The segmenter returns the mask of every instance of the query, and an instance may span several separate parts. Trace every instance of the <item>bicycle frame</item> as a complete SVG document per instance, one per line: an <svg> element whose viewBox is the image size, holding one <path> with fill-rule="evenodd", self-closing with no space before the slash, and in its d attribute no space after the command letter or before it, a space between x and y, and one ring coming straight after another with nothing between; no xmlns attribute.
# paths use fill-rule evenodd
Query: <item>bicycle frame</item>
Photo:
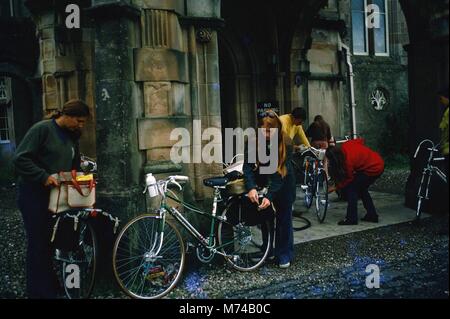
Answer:
<svg viewBox="0 0 450 319"><path fill-rule="evenodd" d="M431 180L434 172L443 182L448 183L448 177L437 167L431 164L435 162L443 160L443 158L434 158L434 154L438 152L438 145L435 145L433 141L426 139L421 142L418 146L414 155L414 158L417 158L419 152L422 146L427 143L432 146L426 149L430 152L428 158L426 166L423 170L421 180L417 194L418 201L417 212L417 216L420 216L420 211L422 199L429 200L429 193ZM426 182L425 193L423 190L425 179L427 179Z"/></svg>
<svg viewBox="0 0 450 319"><path fill-rule="evenodd" d="M220 216L217 216L217 209L218 203L221 198L220 187L215 187L213 205L213 209L211 214L207 213L176 198L167 194L167 189L163 190L164 194L161 201L159 212L159 216L155 217L161 219L158 231L161 235L159 239L158 249L154 251L154 247L150 250L155 252L151 254L156 256L159 254L162 247L164 234L163 230L164 228L166 213L168 213L204 247L214 254L219 254L227 258L227 255L218 250L234 243L233 240L220 246L215 246L215 230L216 222L226 222L226 220ZM210 232L208 238L205 238L175 207L168 205L167 201L167 197L180 204L187 209L197 214L211 218Z"/></svg>

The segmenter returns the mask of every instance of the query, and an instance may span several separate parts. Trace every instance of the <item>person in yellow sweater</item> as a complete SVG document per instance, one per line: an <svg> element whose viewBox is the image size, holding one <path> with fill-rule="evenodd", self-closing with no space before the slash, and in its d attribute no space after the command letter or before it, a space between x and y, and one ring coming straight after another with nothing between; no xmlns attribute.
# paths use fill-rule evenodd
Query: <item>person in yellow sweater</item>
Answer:
<svg viewBox="0 0 450 319"><path fill-rule="evenodd" d="M283 115L279 117L282 124L284 133L294 142L294 150L298 150L302 144L307 147L311 147L309 141L303 129L302 125L306 119L306 113L305 109L298 107L293 110L290 114ZM301 142L298 145L298 139Z"/></svg>

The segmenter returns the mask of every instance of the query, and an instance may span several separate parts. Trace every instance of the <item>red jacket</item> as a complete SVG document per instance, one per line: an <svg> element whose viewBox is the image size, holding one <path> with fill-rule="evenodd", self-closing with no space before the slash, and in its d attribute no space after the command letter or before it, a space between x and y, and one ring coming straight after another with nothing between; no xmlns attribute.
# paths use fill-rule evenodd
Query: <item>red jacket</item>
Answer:
<svg viewBox="0 0 450 319"><path fill-rule="evenodd" d="M378 153L365 146L363 139L356 139L344 143L341 148L345 157L345 161L346 179L336 186L339 188L343 188L353 181L356 172L362 172L368 176L378 176L382 174L384 170L384 161Z"/></svg>

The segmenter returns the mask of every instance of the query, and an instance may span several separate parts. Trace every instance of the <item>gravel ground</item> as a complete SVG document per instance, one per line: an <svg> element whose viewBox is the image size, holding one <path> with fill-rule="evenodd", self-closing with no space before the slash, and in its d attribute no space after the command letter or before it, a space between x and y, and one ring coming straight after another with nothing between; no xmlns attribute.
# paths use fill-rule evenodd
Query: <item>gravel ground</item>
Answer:
<svg viewBox="0 0 450 319"><path fill-rule="evenodd" d="M199 265L191 254L188 258L188 265L181 283L167 298L213 299L218 298L370 298L448 298L448 235L436 235L437 227L435 219L426 219L419 226L411 223L392 226L306 243L296 246L295 259L292 266L286 270L282 270L271 263L252 273L243 273L230 269L220 257L211 265ZM14 191L3 189L0 206L0 298L24 298L25 276L24 270L25 260L25 236L21 218L15 206ZM379 266L381 274L381 289L369 290L365 287L365 269L368 264L375 264ZM124 296L110 280L106 284L101 282L95 290L93 298L123 298Z"/></svg>

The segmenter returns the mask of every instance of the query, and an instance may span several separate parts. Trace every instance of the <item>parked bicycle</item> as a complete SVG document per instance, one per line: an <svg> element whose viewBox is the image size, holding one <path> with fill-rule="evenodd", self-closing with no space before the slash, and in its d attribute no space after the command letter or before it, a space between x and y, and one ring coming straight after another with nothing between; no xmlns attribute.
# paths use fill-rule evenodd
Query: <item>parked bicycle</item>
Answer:
<svg viewBox="0 0 450 319"><path fill-rule="evenodd" d="M416 211L416 220L419 220L421 216L423 200L429 200L429 195L431 179L434 174L438 176L443 182L448 183L448 178L445 173L438 168L432 164L434 163L446 160L442 157L435 158L435 154L439 152L439 144L435 146L434 142L428 139L424 139L418 146L414 155L415 160L423 145L429 144L426 150L430 152L429 153L426 165L423 170L421 180L418 191L417 196L418 199Z"/></svg>
<svg viewBox="0 0 450 319"><path fill-rule="evenodd" d="M115 233L119 225L119 219L100 209L96 208L88 208L76 209L65 211L54 215L55 222L53 228L51 242L55 248L54 253L53 264L59 283L68 299L86 299L90 297L95 283L96 272L98 259L98 243L93 224L96 220L103 218L113 224L113 232ZM97 166L93 160L83 156L82 159L82 170L87 174L96 174Z"/></svg>
<svg viewBox="0 0 450 319"><path fill-rule="evenodd" d="M325 150L321 150L312 147L303 149L298 153L299 157L304 157L303 164L303 168L302 170L294 160L294 166L297 172L303 171L304 173L300 179L301 183L300 186L304 194L304 204L309 209L312 205L315 198L315 207L316 213L319 223L323 223L325 219L328 206L328 179L325 171L323 162L325 155Z"/></svg>
<svg viewBox="0 0 450 319"><path fill-rule="evenodd" d="M147 182L146 191L151 199L160 197L160 207L155 213L142 215L135 218L128 223L119 234L114 247L113 256L113 267L115 276L120 287L129 296L133 298L147 299L160 298L169 293L176 285L181 278L185 262L185 253L189 247L195 247L197 258L204 263L210 263L215 255L221 255L234 268L241 271L253 271L263 264L269 252L269 244L271 240L271 234L269 230L269 222L264 221L259 224L247 224L244 213L240 209L236 210L234 201L229 202L222 213L218 215L218 203L222 200L221 193L229 182L227 177L204 179L204 185L214 189L214 194L212 212L208 213L179 199L168 187L173 184L182 190L181 182L188 182L188 176L171 176L166 179L152 182L153 176L147 176ZM180 204L187 210L206 217L211 221L209 233L205 236L195 227L174 207L168 203L168 199ZM189 244L186 246L175 222L189 233L198 245Z"/></svg>

